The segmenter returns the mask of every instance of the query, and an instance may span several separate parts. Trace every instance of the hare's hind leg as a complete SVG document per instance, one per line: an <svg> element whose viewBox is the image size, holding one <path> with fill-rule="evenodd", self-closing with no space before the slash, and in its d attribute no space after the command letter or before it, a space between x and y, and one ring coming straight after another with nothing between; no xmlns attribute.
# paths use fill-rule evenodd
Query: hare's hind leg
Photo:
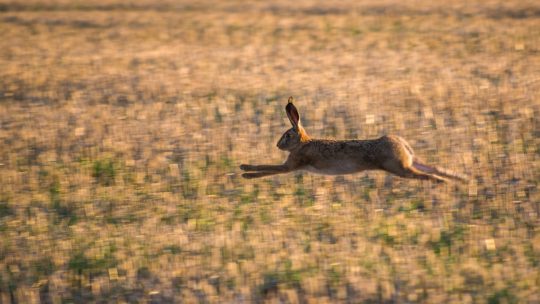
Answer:
<svg viewBox="0 0 540 304"><path fill-rule="evenodd" d="M397 160L391 160L384 163L382 169L386 171L401 177L406 178L411 178L425 180L429 180L434 181L439 183L446 182L446 179L435 175L423 172L411 166L407 166L404 163Z"/></svg>
<svg viewBox="0 0 540 304"><path fill-rule="evenodd" d="M428 174L440 176L444 178L447 178L459 181L465 183L469 182L468 181L468 177L464 175L448 170L434 166L427 165L415 159L412 166L417 170L421 171Z"/></svg>
<svg viewBox="0 0 540 304"><path fill-rule="evenodd" d="M439 183L443 183L447 181L447 180L443 178L436 175L431 174L422 172L417 170L416 169L411 167L412 168L406 168L405 170L406 174L402 177L411 178L412 178L424 180L430 180Z"/></svg>

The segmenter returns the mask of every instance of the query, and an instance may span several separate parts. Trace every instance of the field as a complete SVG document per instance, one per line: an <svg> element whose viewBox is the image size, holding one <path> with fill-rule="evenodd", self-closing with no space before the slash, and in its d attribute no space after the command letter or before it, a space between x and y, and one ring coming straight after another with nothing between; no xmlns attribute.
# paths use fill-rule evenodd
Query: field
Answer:
<svg viewBox="0 0 540 304"><path fill-rule="evenodd" d="M0 0L0 303L128 302L133 303L536 303L540 302L540 7L535 1L309 1L136 1ZM438 184L395 177L376 171L344 176L323 176L299 172L251 180L241 179L239 164L281 163L287 155L276 147L277 140L290 125L284 111L287 97L293 95L306 129L315 138L375 138L385 134L396 134L408 139L420 159L469 175L468 184Z"/></svg>

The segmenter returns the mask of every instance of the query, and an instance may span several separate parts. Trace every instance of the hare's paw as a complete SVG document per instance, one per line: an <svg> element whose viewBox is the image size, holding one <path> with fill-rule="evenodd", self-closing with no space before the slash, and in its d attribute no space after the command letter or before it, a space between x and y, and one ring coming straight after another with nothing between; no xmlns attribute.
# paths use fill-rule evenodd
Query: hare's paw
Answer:
<svg viewBox="0 0 540 304"><path fill-rule="evenodd" d="M259 177L259 174L251 172L252 173L244 173L243 172L242 177L246 179L250 179Z"/></svg>
<svg viewBox="0 0 540 304"><path fill-rule="evenodd" d="M240 169L246 171L254 171L254 167L253 169L254 166L245 164L241 164L243 165L240 165Z"/></svg>
<svg viewBox="0 0 540 304"><path fill-rule="evenodd" d="M449 181L445 178L437 175L431 175L431 177L432 181L433 181L437 184L444 184L448 182Z"/></svg>

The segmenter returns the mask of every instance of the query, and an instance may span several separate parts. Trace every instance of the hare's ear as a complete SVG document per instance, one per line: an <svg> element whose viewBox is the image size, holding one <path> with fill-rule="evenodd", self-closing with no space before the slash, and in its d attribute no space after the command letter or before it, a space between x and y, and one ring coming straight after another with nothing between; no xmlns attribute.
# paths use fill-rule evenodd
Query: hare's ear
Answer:
<svg viewBox="0 0 540 304"><path fill-rule="evenodd" d="M300 117L298 112L296 108L293 104L292 102L293 100L293 96L289 97L287 106L286 107L286 112L289 119L293 127L297 129L300 125Z"/></svg>

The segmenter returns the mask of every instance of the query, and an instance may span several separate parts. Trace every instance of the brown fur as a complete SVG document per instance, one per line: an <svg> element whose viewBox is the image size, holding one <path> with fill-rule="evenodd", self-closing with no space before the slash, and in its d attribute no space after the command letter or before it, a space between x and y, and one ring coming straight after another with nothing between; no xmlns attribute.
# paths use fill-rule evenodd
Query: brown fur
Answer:
<svg viewBox="0 0 540 304"><path fill-rule="evenodd" d="M287 114L293 127L285 132L278 142L278 148L291 152L283 165L240 165L241 169L248 172L243 174L243 178L254 178L300 170L305 170L313 173L334 175L355 173L367 170L383 170L402 177L443 182L448 178L462 181L466 181L465 177L437 167L422 164L415 156L413 150L405 140L399 136L389 135L383 136L377 139L367 140L337 140L311 139L304 130L300 122L300 117L290 97L286 109Z"/></svg>

